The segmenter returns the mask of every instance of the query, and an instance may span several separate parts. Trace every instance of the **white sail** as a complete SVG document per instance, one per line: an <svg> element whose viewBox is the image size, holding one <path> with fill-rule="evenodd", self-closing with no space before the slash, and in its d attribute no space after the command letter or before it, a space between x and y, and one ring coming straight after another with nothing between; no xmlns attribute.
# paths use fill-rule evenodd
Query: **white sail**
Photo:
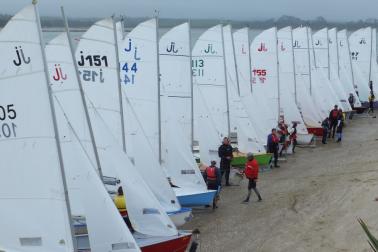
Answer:
<svg viewBox="0 0 378 252"><path fill-rule="evenodd" d="M136 252L141 251L138 247L136 242L130 231L126 225L118 210L111 199L102 182L92 167L90 167L90 163L88 159L82 163L85 159L78 158L76 165L78 177L77 178L81 186L79 191L85 211L85 217L88 230L91 251L95 252L112 251L125 251ZM79 140L73 143L71 150L77 153L83 152L83 149L79 145Z"/></svg>
<svg viewBox="0 0 378 252"><path fill-rule="evenodd" d="M161 37L159 44L160 62L161 86L162 130L162 149L163 163L173 184L185 189L192 188L197 188L200 190L206 190L207 188L191 150L192 132L192 97L192 91L190 47L190 28L188 23L184 23L171 29Z"/></svg>
<svg viewBox="0 0 378 252"><path fill-rule="evenodd" d="M328 38L328 29L324 28L310 36L310 47L312 47L311 53L313 54L313 61L314 65L312 67L313 72L312 74L313 82L314 86L312 94L318 106L321 107L324 113L328 114L335 104L342 108L340 100L334 87L334 83L331 83L329 79L330 77L329 59Z"/></svg>
<svg viewBox="0 0 378 252"><path fill-rule="evenodd" d="M354 102L355 107L361 107L361 103L356 91L354 84L354 76L353 72L352 67L351 57L349 49L349 43L346 30L342 30L337 32L338 59L339 65L339 71L340 79L344 87L348 94L353 94L353 95L355 99L355 104Z"/></svg>
<svg viewBox="0 0 378 252"><path fill-rule="evenodd" d="M348 101L349 93L348 91L342 83L340 78L339 59L338 47L337 38L337 28L333 28L328 30L328 35L329 57L329 70L330 82L333 84L341 103L344 111L351 111L352 109Z"/></svg>
<svg viewBox="0 0 378 252"><path fill-rule="evenodd" d="M212 160L219 161L218 150L219 144L222 140L222 139L215 126L215 123L211 115L210 111L205 102L205 97L198 86L199 85L194 85L194 91L195 121L195 136L198 140L200 145L200 159L202 164L206 165L210 165Z"/></svg>
<svg viewBox="0 0 378 252"><path fill-rule="evenodd" d="M111 19L105 19L98 22L91 27L82 36L76 50L76 58L85 92L89 99L93 102L94 108L100 112L102 117L105 119L111 130L111 134L116 138L120 146L122 146L122 130L120 116L120 107L118 91L119 86L117 76L117 70L113 24Z"/></svg>
<svg viewBox="0 0 378 252"><path fill-rule="evenodd" d="M90 108L91 119L95 134L99 153L104 173L106 175L105 171L111 169L115 177L120 179L126 199L127 209L133 228L140 233L153 236L172 236L178 233L174 225L167 215L165 211L148 185L138 171L132 164L129 159L117 143L116 139L112 136L106 122L96 110Z"/></svg>
<svg viewBox="0 0 378 252"><path fill-rule="evenodd" d="M344 111L350 111L351 109L347 100L346 94L338 77L336 73L331 73L335 71L331 64L331 52L334 48L330 42L332 42L329 36L328 28L324 28L313 34L313 44L314 50L315 66L318 71L322 73L323 79L321 82L327 84L322 86L322 90L321 95L324 97L328 95L327 99L330 101L335 101L331 103L339 104ZM328 107L325 107L326 111L333 107L334 104L328 104L324 101L320 104ZM316 94L319 90L315 88L314 93ZM334 29L334 35L336 32ZM335 55L337 58L337 52Z"/></svg>
<svg viewBox="0 0 378 252"><path fill-rule="evenodd" d="M264 120L268 126L268 130L277 126L281 110L279 102L278 70L277 43L277 39L276 28L271 28L260 33L253 41L250 47L251 61L252 81L254 97L260 97L264 99L269 108L271 108L268 114L263 114L261 120Z"/></svg>
<svg viewBox="0 0 378 252"><path fill-rule="evenodd" d="M176 120L182 128L186 138L182 140L189 146L191 146L192 138L192 84L191 65L190 28L188 23L184 23L173 28L166 33L160 38L159 45L159 51L161 87L161 95L174 103L174 108L162 107L162 115L166 110L170 109L174 120Z"/></svg>
<svg viewBox="0 0 378 252"><path fill-rule="evenodd" d="M376 28L373 28L372 31L372 71L372 77L374 89L375 94L377 90L375 88L378 87L378 72L377 53L377 42L376 37L377 39L377 33Z"/></svg>
<svg viewBox="0 0 378 252"><path fill-rule="evenodd" d="M140 24L131 31L127 35L123 41L119 43L119 55L121 70L121 76L123 83L123 87L132 106L137 115L145 133L155 154L159 157L159 151L160 147L159 138L159 95L157 55L157 24L155 19L151 19Z"/></svg>
<svg viewBox="0 0 378 252"><path fill-rule="evenodd" d="M128 78L134 79L134 83L130 82L123 82L122 88L124 119L126 139L126 151L128 156L132 159L135 166L150 187L159 201L167 212L177 211L181 208L176 196L167 179L167 175L164 171L159 163L159 151L158 146L154 145L155 137L151 138L155 131L158 131L158 106L157 102L158 94L156 73L157 68L156 33L156 24L154 19L141 24L128 34L124 40L119 40L119 51L122 70L121 76L124 81ZM150 50L151 46L155 48L155 52ZM135 73L135 77L128 76ZM136 59L140 56L140 60Z"/></svg>
<svg viewBox="0 0 378 252"><path fill-rule="evenodd" d="M301 27L293 30L293 45L295 65L296 78L297 96L297 105L300 111L305 122L307 127L320 127L320 124L323 119L329 115L324 114L322 116L319 109L317 108L311 95L311 90L312 88L310 67L309 51L307 35L308 32L306 27Z"/></svg>
<svg viewBox="0 0 378 252"><path fill-rule="evenodd" d="M202 34L196 42L192 51L192 57L193 79L194 85L198 86L205 100L204 101L209 111L220 138L228 136L228 115L227 100L225 75L222 36L222 27L220 24L209 29ZM201 141L206 141L206 138L199 141L201 146Z"/></svg>
<svg viewBox="0 0 378 252"><path fill-rule="evenodd" d="M122 121L119 94L118 74L117 69L116 44L114 40L114 34L113 23L111 19L107 19L98 22L88 30L80 41L77 53L79 52L79 61L81 58L81 51L85 52L89 55L94 57L97 52L101 52L101 59L106 57L107 61L98 71L98 67L87 63L83 66L86 70L91 72L100 71L104 74L102 79L93 79L86 82L83 81L87 98L87 104L90 111L94 129L96 142L100 147L100 154L103 147L110 144L114 150L116 154L120 156L120 160L115 160L119 163L123 160L129 164L130 162L125 153L120 153L122 146L119 142L122 142ZM148 141L143 142L145 138L140 138L136 145L134 141L136 151L137 149L143 147L138 153L133 157L136 162L132 167L138 175L143 177L143 179L160 202L166 211L174 211L179 209L180 207L172 189L166 179L155 158ZM110 165L103 165L104 175L111 176L120 176L119 172ZM118 130L110 130L107 134L118 140L118 145L116 145L110 140L103 139L105 132L108 128ZM102 97L104 87L111 89L112 93L106 93L109 97ZM148 159L136 155L143 155L143 151L148 154L152 153ZM118 24L116 33L121 34L121 28ZM107 152L104 158L111 157ZM141 224L139 228L145 228ZM139 133L138 137L144 136ZM104 40L105 35L108 41ZM101 49L106 47L106 50ZM113 125L118 123L118 126ZM134 118L127 118L131 120Z"/></svg>
<svg viewBox="0 0 378 252"><path fill-rule="evenodd" d="M49 97L48 85L45 75L41 42L39 36L37 14L33 5L29 5L14 16L2 30L0 34L0 98L1 102L0 106L0 150L2 154L0 202L1 202L0 215L0 244L10 250L37 252L44 251L69 252L73 251L72 237L70 229L68 211L66 205L62 177L60 170L58 153L53 123L53 117ZM13 185L17 180L17 186Z"/></svg>
<svg viewBox="0 0 378 252"><path fill-rule="evenodd" d="M224 48L225 54L225 58L227 81L228 95L230 111L230 118L231 132L237 132L238 148L241 152L248 153L248 152L259 153L264 151L264 144L260 141L247 112L243 104L239 95L240 91L238 78L235 57L235 51L233 39L232 34L232 29L230 25L228 25L223 27Z"/></svg>
<svg viewBox="0 0 378 252"><path fill-rule="evenodd" d="M277 32L278 44L278 54L280 75L280 90L281 106L283 111L285 122L291 124L295 121L297 124L297 130L298 134L308 134L307 129L302 117L296 104L296 85L295 78L293 53L292 40L292 31L291 27L286 27L281 29Z"/></svg>
<svg viewBox="0 0 378 252"><path fill-rule="evenodd" d="M116 247L123 248L128 248L132 251L140 251L137 247L136 242L124 222L96 172L98 167L97 167L89 133L88 123L85 118L85 113L74 67L66 33L63 33L50 42L46 47L46 53L49 67L50 79L52 85L61 141L66 170L68 177L68 184L73 215L81 216L85 216L90 240L91 251L106 251Z"/></svg>
<svg viewBox="0 0 378 252"><path fill-rule="evenodd" d="M244 28L234 32L233 35L235 51L235 57L237 65L238 78L239 82L240 97L243 104L249 117L253 124L255 130L260 142L265 143L266 137L267 132L269 132L270 124L266 127L266 122L262 119L262 115L269 113L270 109L267 107L265 101L257 95L253 96L252 83L252 78L250 61L249 32L248 28Z"/></svg>
<svg viewBox="0 0 378 252"><path fill-rule="evenodd" d="M360 29L352 33L349 37L349 42L350 52L353 70L354 76L354 83L358 92L361 101L368 101L368 97L370 93L369 84L369 76L371 56L371 28L363 28L365 29Z"/></svg>

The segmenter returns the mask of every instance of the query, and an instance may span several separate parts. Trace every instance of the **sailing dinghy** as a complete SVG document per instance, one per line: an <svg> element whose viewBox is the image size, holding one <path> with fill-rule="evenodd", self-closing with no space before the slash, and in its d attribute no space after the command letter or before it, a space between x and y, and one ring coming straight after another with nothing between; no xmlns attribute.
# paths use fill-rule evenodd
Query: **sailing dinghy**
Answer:
<svg viewBox="0 0 378 252"><path fill-rule="evenodd" d="M46 76L38 14L36 5L28 5L12 18L0 32L0 90L1 110L6 111L0 123L1 133L0 149L2 154L0 202L0 244L5 251L50 252L72 252L74 247L71 217L68 195L65 193L67 189L62 155L57 134L56 122L51 98L49 94L49 84ZM27 206L27 215L24 211ZM16 180L18 185L13 185Z"/></svg>
<svg viewBox="0 0 378 252"><path fill-rule="evenodd" d="M233 38L231 25L223 26L223 34L225 58L227 85L228 93L229 113L231 133L236 133L237 139L237 148L234 152L234 157L231 164L234 166L244 167L246 160L246 154L250 152L253 153L257 161L263 166L263 160L270 159L271 154L267 154L264 147L265 141L261 141L250 117L245 106L240 97L239 77L237 73L237 69L234 40Z"/></svg>
<svg viewBox="0 0 378 252"><path fill-rule="evenodd" d="M133 235L142 251L184 251L190 241L191 234L177 231L173 224L150 189L125 155L115 137L110 133L110 129L99 111L93 106L93 102L86 96L86 102L80 100L80 91L78 79L75 78L73 73L75 73L73 61L66 57L70 54L66 41L62 39L62 35L50 44L52 53L50 66L63 63L60 67L64 67L64 71L58 71L65 74L64 86L60 87L60 91L56 92L56 96L60 98L61 107L65 109L66 116L71 119L72 128L77 128L76 132L85 132L82 119L86 118L83 114L83 104L87 103L89 116L96 142L96 147L101 165L102 173L106 176L117 178L120 182L124 190L127 201L127 210L133 227L136 231ZM84 233L79 238L80 244L89 244L84 240L88 238ZM82 148L85 149L85 133L82 139L79 136ZM56 68L52 68L52 76L56 76ZM76 106L70 105L76 101ZM88 247L82 247L83 250L88 249ZM89 222L85 226L89 228ZM91 240L90 233L89 231L89 240ZM88 154L88 159L92 156ZM91 163L96 163L92 159ZM98 214L95 218L99 218ZM89 153L87 148L86 153ZM59 81L57 85L61 84Z"/></svg>
<svg viewBox="0 0 378 252"><path fill-rule="evenodd" d="M352 33L349 37L349 47L353 73L354 81L360 100L366 104L368 100L370 94L369 81L373 80L372 69L371 65L373 61L372 50L372 30L370 27L360 29ZM377 87L375 86L373 90L377 90ZM373 82L374 86L378 84Z"/></svg>
<svg viewBox="0 0 378 252"><path fill-rule="evenodd" d="M290 127L294 122L297 123L297 140L298 144L302 144L306 145L311 143L313 139L313 134L309 134L304 121L300 112L297 105L298 98L297 97L297 85L295 75L295 65L292 36L292 27L286 27L281 29L277 32L278 44L278 52L279 68L280 72L279 76L280 80L280 88L281 106L283 111L284 117L285 122L290 123Z"/></svg>
<svg viewBox="0 0 378 252"><path fill-rule="evenodd" d="M326 118L329 114L322 114L315 104L313 97L311 96L312 90L312 74L310 61L310 49L308 35L309 32L307 27L301 27L292 30L293 38L294 63L295 67L297 100L297 105L306 124L307 129L309 133L318 136L323 136L323 130L321 124L322 120Z"/></svg>
<svg viewBox="0 0 378 252"><path fill-rule="evenodd" d="M100 163L96 162L98 155L96 146L92 141L91 134L89 129L90 125L86 118L86 113L84 109L85 101L82 100L79 88L75 79L77 78L75 70L73 66L73 59L68 44L67 34L63 33L50 42L46 47L46 54L49 70L50 82L51 82L62 151L68 178L68 186L72 210L72 214L77 223L85 222L90 244L91 251L102 251L110 249L112 247L127 248L133 251L140 251L134 239L115 206L99 176L100 172ZM82 233L77 231L81 225L75 224L75 231L77 246L81 246L88 243L86 235L82 236Z"/></svg>
<svg viewBox="0 0 378 252"><path fill-rule="evenodd" d="M151 149L151 145L146 138L145 131L140 130L140 125L135 117L131 113L127 113L129 104L124 103L118 68L118 43L123 37L120 23L113 25L112 19L106 19L96 23L81 38L76 51L76 56L84 85L84 90L92 104L87 105L94 106L108 124L112 134L118 141L120 146L133 161L135 167L142 176L166 211L172 218L177 226L181 226L189 220L191 216L191 210L187 208L181 209L179 202L166 177L158 162L157 157ZM95 57L102 58L99 62L94 61ZM88 73L97 77L87 78ZM146 159L146 153L150 158ZM142 67L138 68L141 72ZM93 63L90 61L93 57Z"/></svg>
<svg viewBox="0 0 378 252"><path fill-rule="evenodd" d="M174 189L181 204L185 206L198 206L211 205L215 194L214 190L208 190L202 175L196 162L192 152L193 147L194 121L193 115L194 111L192 83L191 62L190 29L189 23L184 23L173 28L166 33L160 38L159 45L159 50L160 88L161 123L162 145L162 164L165 168L172 182L176 186Z"/></svg>

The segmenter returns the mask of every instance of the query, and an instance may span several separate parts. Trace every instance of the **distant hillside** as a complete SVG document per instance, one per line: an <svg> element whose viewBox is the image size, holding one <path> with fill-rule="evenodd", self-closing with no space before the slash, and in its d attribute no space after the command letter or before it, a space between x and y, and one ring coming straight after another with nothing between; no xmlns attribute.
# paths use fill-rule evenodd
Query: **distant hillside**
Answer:
<svg viewBox="0 0 378 252"><path fill-rule="evenodd" d="M199 28L206 28L221 23L230 23L235 28L245 27L245 26L256 29L264 29L275 26L279 28L287 26L297 27L302 25L305 26L309 26L315 30L325 27L336 27L340 29L345 29L354 30L362 27L371 26L378 28L378 19L371 19L347 22L331 22L321 17L311 20L304 20L294 17L285 15L277 19L257 20L234 21L230 20L198 19L191 20L192 27ZM72 28L78 28L86 29L99 19L97 18L92 18L80 19L77 18L68 20ZM55 28L62 27L62 19L55 17L42 17L42 24L43 28ZM187 19L177 19L161 18L159 21L160 27L170 27L188 21ZM126 27L130 28L134 27L139 23L149 18L150 17L142 17L138 18L125 18ZM9 15L0 14L0 27L4 26L11 16Z"/></svg>

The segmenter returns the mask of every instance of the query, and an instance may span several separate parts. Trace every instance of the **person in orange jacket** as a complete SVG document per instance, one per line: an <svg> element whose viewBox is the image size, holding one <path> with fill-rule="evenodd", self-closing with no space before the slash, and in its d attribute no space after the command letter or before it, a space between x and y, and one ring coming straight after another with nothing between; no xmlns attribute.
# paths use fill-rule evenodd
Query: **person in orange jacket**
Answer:
<svg viewBox="0 0 378 252"><path fill-rule="evenodd" d="M248 203L250 198L251 192L252 188L256 194L258 198L258 201L262 201L261 195L260 194L257 188L257 182L259 170L259 166L257 160L255 160L253 154L248 152L247 156L247 160L248 160L245 165L245 167L244 174L249 181L248 186L248 194L246 198L243 202L244 203Z"/></svg>

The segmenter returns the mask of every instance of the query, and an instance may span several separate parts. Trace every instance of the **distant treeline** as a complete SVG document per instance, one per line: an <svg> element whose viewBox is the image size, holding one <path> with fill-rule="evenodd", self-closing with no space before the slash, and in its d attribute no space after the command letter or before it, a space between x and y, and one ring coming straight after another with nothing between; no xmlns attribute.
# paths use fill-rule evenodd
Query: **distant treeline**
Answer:
<svg viewBox="0 0 378 252"><path fill-rule="evenodd" d="M213 19L195 19L191 20L192 27L199 28L206 28L221 23L228 23L232 24L234 28L247 27L255 29L266 29L275 26L279 28L287 26L297 27L300 26L309 26L315 30L325 27L336 27L340 29L356 30L363 27L370 26L378 28L378 19L370 19L346 22L331 22L322 17L319 17L313 20L304 20L290 16L283 16L277 19L274 19L247 21L217 20ZM72 28L88 28L100 18L76 18L68 20ZM55 28L63 26L61 19L56 17L42 17L42 24L43 28ZM170 27L188 21L187 19L180 19L160 18L159 23L160 27ZM149 18L147 17L143 17L139 18L125 18L125 23L127 28L135 27L139 23ZM3 27L11 17L10 15L4 15L0 14L0 27Z"/></svg>

